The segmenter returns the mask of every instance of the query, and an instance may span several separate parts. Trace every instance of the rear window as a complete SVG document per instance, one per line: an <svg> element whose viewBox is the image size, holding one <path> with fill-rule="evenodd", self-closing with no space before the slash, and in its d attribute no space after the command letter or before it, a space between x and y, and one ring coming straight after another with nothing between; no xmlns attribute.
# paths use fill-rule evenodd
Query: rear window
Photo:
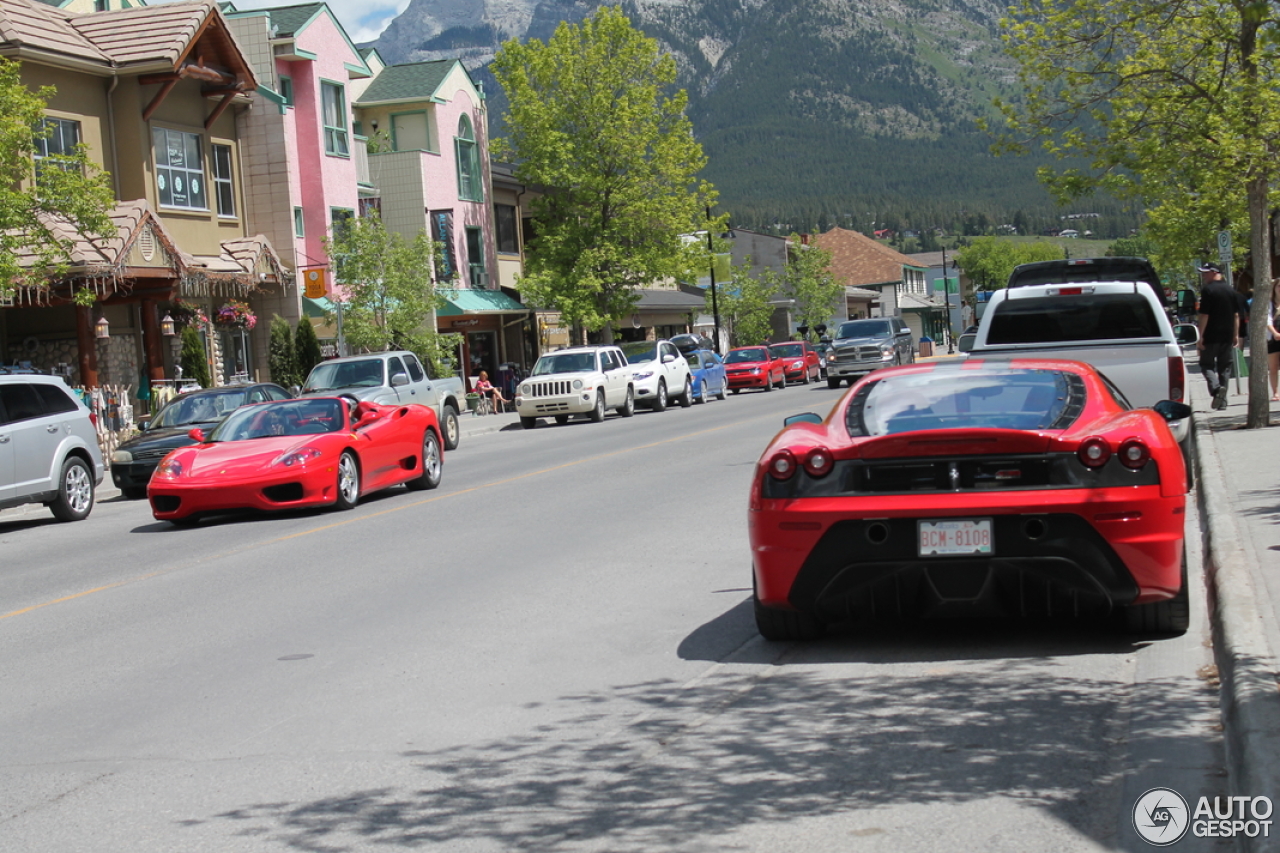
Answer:
<svg viewBox="0 0 1280 853"><path fill-rule="evenodd" d="M1160 326L1148 300L1140 294L1088 294L1011 299L1002 302L994 312L985 342L990 345L1033 343L1051 343L1160 337Z"/></svg>
<svg viewBox="0 0 1280 853"><path fill-rule="evenodd" d="M56 414L77 411L78 407L76 402L71 398L69 394L56 386L44 384L34 384L33 386L43 405L46 414Z"/></svg>
<svg viewBox="0 0 1280 853"><path fill-rule="evenodd" d="M1006 369L975 371L939 370L895 376L864 386L850 403L845 423L851 436L879 436L919 430L998 428L1023 430L1062 429L1070 425L1083 409L1085 390L1083 379L1068 371Z"/></svg>

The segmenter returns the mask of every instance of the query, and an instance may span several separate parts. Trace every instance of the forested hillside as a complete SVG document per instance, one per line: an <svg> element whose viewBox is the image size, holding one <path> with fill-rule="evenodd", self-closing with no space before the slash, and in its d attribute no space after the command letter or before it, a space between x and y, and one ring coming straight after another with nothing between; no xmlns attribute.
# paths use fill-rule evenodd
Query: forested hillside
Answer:
<svg viewBox="0 0 1280 853"><path fill-rule="evenodd" d="M689 114L710 161L704 175L720 189L722 205L740 226L767 229L822 230L837 223L845 227L941 228L953 232L1017 221L1033 233L1058 224L1060 212L1035 180L1033 160L992 157L988 138L974 124L980 116L993 116L992 97L1013 95L1013 66L999 50L998 21L1003 6L984 0L891 0L879 4L854 0L628 0L622 5L637 26L660 41L677 59L690 100ZM504 38L547 37L561 18L578 21L598 4L567 0L415 0L376 44L389 62L460 55L489 92L491 130L500 135L505 99L484 67ZM1086 210L1104 214L1093 223L1107 237L1127 233L1137 220L1114 203L1096 202Z"/></svg>

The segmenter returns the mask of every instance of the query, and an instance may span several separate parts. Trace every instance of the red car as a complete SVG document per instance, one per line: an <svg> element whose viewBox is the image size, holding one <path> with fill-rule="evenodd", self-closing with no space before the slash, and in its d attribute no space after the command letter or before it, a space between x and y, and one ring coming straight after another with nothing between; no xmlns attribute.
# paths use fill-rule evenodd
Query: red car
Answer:
<svg viewBox="0 0 1280 853"><path fill-rule="evenodd" d="M821 363L817 351L807 342L788 342L769 346L772 353L783 361L785 376L788 382L797 382L808 384L821 378Z"/></svg>
<svg viewBox="0 0 1280 853"><path fill-rule="evenodd" d="M724 357L728 387L735 394L745 388L761 388L765 391L771 391L775 387L786 388L786 377L782 359L777 357L766 345L731 349Z"/></svg>
<svg viewBox="0 0 1280 853"><path fill-rule="evenodd" d="M1184 549L1186 474L1182 454L1165 421L1190 416L1189 406L1164 400L1151 409L1130 409L1113 385L1087 364L1055 360L971 361L885 368L863 378L844 395L825 420L814 414L792 416L758 461L750 495L748 524L753 558L755 618L761 635L772 640L817 638L829 623L909 614L929 616L1010 614L1027 618L1121 611L1131 631L1182 632L1187 628L1189 608Z"/></svg>
<svg viewBox="0 0 1280 853"><path fill-rule="evenodd" d="M203 514L238 510L284 510L318 506L351 509L361 496L402 483L412 489L435 489L441 481L443 458L441 435L434 411L419 405L380 405L347 397L312 397L250 405L236 410L207 435L197 429L190 432L198 444L173 450L160 463L146 490L155 518L179 524L195 523Z"/></svg>

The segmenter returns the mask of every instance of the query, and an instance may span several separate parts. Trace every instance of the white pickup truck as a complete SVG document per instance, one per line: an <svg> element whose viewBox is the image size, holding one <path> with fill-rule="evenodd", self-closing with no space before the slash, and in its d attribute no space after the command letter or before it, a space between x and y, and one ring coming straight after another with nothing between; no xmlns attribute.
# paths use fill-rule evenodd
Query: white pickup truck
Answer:
<svg viewBox="0 0 1280 853"><path fill-rule="evenodd" d="M1030 357L1070 359L1087 363L1098 369L1134 407L1149 407L1162 400L1187 401L1187 377L1182 349L1154 288L1144 281L1094 281L1012 287L993 293L971 344L963 340L961 350L985 359ZM1190 423L1185 420L1168 423L1191 466Z"/></svg>

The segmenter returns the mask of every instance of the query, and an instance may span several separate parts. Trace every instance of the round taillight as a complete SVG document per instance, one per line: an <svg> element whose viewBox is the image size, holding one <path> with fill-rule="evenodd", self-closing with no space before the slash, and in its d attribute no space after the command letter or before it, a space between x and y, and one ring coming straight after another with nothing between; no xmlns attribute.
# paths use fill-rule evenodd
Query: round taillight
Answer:
<svg viewBox="0 0 1280 853"><path fill-rule="evenodd" d="M1150 458L1150 450L1144 442L1137 438L1129 438L1120 444L1117 456L1123 465L1131 469L1137 470L1143 467Z"/></svg>
<svg viewBox="0 0 1280 853"><path fill-rule="evenodd" d="M789 450L784 449L775 454L770 460L767 467L770 475L777 480L787 480L794 476L798 466L794 454Z"/></svg>
<svg viewBox="0 0 1280 853"><path fill-rule="evenodd" d="M1105 465L1111 456L1111 448L1105 439L1096 436L1085 439L1080 445L1077 454L1081 463L1090 468L1099 468Z"/></svg>
<svg viewBox="0 0 1280 853"><path fill-rule="evenodd" d="M823 477L832 470L834 463L834 458L831 452L824 447L815 447L805 455L803 464L805 469L812 477L817 478Z"/></svg>

